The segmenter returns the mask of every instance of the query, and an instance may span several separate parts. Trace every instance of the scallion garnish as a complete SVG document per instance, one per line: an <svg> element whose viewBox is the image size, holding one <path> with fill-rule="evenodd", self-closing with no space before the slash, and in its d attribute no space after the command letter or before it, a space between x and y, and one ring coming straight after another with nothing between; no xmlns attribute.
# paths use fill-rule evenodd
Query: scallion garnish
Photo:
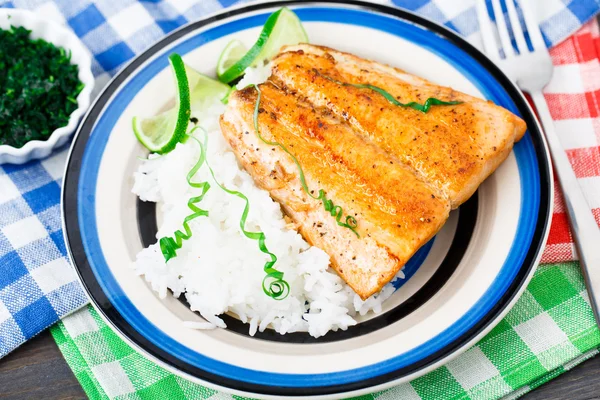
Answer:
<svg viewBox="0 0 600 400"><path fill-rule="evenodd" d="M201 190L200 195L192 197L188 201L188 208L194 212L187 216L183 222L183 228L185 233L180 230L176 231L172 237L164 237L159 240L160 249L167 263L172 258L176 257L176 250L181 248L184 240L189 240L192 235L192 231L188 223L198 217L210 215L208 211L199 208L196 204L200 203L210 188L210 184L207 182L196 183L191 180L206 161L206 154L204 148L201 147L201 152L198 160L187 175L187 181L190 186Z"/></svg>
<svg viewBox="0 0 600 400"><path fill-rule="evenodd" d="M208 160L206 160L206 165L214 181L221 189L227 193L242 199L245 203L244 209L241 216L239 225L242 232L247 238L257 241L260 251L269 256L270 260L265 263L264 268L266 275L262 283L264 293L275 300L281 300L287 297L290 291L290 285L283 279L284 273L274 268L277 261L276 255L268 250L265 242L266 238L265 234L261 231L257 232L253 232L249 231L245 228L250 208L249 200L244 194L238 191L228 189L218 182ZM193 136L189 136L200 144L202 149L202 153L206 155L207 139L207 135L204 131L204 143Z"/></svg>
<svg viewBox="0 0 600 400"><path fill-rule="evenodd" d="M319 196L314 196L308 188L303 170L297 158L281 143L274 141L268 141L261 136L259 127L258 118L262 93L257 85L249 85L254 87L257 91L257 99L253 113L255 131L260 140L270 146L276 146L280 148L290 156L298 169L301 185L303 189L310 197L323 203L324 209L330 213L335 218L338 225L349 229L359 237L361 237L356 230L357 226L357 221L353 216L347 215L344 222L340 221L343 217L343 209L340 205L335 205L332 200L326 198L326 192L322 189L319 190Z"/></svg>
<svg viewBox="0 0 600 400"><path fill-rule="evenodd" d="M358 88L370 89L382 95L389 102L396 106L405 107L409 107L427 114L431 106L442 105L456 105L463 103L460 101L450 101L448 102L440 100L436 98L428 98L423 105L417 102L403 103L399 102L393 95L381 88L370 84L358 84L342 82L328 76L322 74L316 69L312 69L316 74L330 81L343 86L350 86Z"/></svg>
<svg viewBox="0 0 600 400"><path fill-rule="evenodd" d="M258 241L260 251L269 256L270 260L265 263L264 270L266 274L262 284L263 290L268 296L276 300L281 300L287 297L290 291L290 285L283 279L284 273L274 268L277 258L274 254L269 251L265 243L266 237L263 232L252 232L245 229L246 223L250 208L249 201L247 197L241 192L228 189L217 181L215 175L206 158L207 136L204 131L205 138L203 143L192 135L196 129L202 129L199 125L187 134L200 145L200 154L198 160L187 176L187 181L190 186L201 189L201 195L189 198L188 207L194 212L186 217L183 222L185 233L180 230L176 231L173 237L164 237L159 240L160 247L166 262L177 256L176 251L182 247L183 241L191 239L192 233L189 222L194 219L201 216L208 216L209 212L196 206L203 198L210 188L209 182L193 183L192 178L205 163L216 184L224 191L245 201L245 205L240 222L240 228L242 232L247 238Z"/></svg>

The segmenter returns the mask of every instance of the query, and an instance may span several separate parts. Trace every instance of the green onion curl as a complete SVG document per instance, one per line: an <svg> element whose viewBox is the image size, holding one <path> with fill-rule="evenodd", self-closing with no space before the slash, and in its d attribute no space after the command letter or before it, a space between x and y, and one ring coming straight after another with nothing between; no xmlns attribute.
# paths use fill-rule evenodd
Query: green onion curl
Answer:
<svg viewBox="0 0 600 400"><path fill-rule="evenodd" d="M188 201L188 208L193 212L185 218L182 225L185 232L178 230L174 233L173 237L162 237L159 241L160 248L166 262L177 256L176 251L182 247L184 240L189 240L192 235L192 231L189 225L190 221L202 216L208 216L209 212L198 207L197 204L201 202L207 192L210 188L209 182L202 182L196 183L191 180L206 161L206 154L204 148L201 148L201 152L197 162L188 173L186 178L189 186L202 190L200 195L192 197Z"/></svg>
<svg viewBox="0 0 600 400"><path fill-rule="evenodd" d="M448 102L440 100L436 98L428 98L423 105L417 102L403 103L399 102L393 95L381 88L370 84L355 84L342 82L328 76L321 74L317 69L313 69L314 72L324 78L339 85L373 90L383 96L387 101L396 106L413 108L426 114L432 106L441 105L457 105L463 103L460 101L450 101Z"/></svg>
<svg viewBox="0 0 600 400"><path fill-rule="evenodd" d="M265 242L267 238L262 231L256 232L247 231L245 227L250 209L249 199L241 192L229 189L219 183L216 178L213 170L206 159L206 165L215 183L224 191L229 194L237 197L243 200L245 204L240 221L239 225L242 232L247 238L258 241L259 250L271 259L265 263L264 268L266 275L262 283L262 287L265 294L276 300L282 300L286 298L290 291L290 286L283 278L285 274L274 267L277 261L276 255L268 250ZM207 141L208 139L206 131L199 126L193 129L199 128L204 131L204 141L202 142L193 136L189 136L201 146L203 154L206 154Z"/></svg>

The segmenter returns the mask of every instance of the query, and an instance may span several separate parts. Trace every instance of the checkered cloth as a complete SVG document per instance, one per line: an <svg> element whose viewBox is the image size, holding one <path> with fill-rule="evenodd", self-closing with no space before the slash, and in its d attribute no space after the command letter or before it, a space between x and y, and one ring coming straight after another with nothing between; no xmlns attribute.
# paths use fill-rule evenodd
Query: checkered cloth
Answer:
<svg viewBox="0 0 600 400"><path fill-rule="evenodd" d="M85 305L88 301L69 263L61 229L60 190L66 155L66 148L45 160L23 166L4 165L0 170L0 358L22 343L55 323L60 318Z"/></svg>
<svg viewBox="0 0 600 400"><path fill-rule="evenodd" d="M164 398L164 392L171 398L232 399L227 395L217 393L174 376L141 356L119 339L101 320L91 306L66 317L87 302L67 262L60 226L59 191L66 154L64 150L46 160L33 162L23 166L4 166L0 168L0 357L62 317L62 321L51 330L65 357L90 398ZM600 332L595 325L575 255L561 197L557 192L555 215L543 261L528 289L508 316L477 345L460 357L432 373L386 392L363 397L369 399L497 398L508 394L515 397L543 383L595 354L600 343ZM597 0L536 0L544 35L549 45L555 45L580 28L579 32L551 50L557 69L546 94L557 129L596 218L600 221L600 42L597 23L583 24L600 10ZM79 35L95 56L93 71L100 89L126 61L181 24L233 4L235 0L101 0L93 2L86 0L0 0L2 6L34 9L48 18L67 24ZM396 4L443 23L464 35L474 44L480 44L472 0L393 0Z"/></svg>

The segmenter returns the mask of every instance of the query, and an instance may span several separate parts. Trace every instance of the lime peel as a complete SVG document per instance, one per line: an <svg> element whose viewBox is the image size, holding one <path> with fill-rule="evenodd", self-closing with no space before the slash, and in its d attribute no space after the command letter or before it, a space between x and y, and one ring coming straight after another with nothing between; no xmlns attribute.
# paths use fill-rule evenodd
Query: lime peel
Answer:
<svg viewBox="0 0 600 400"><path fill-rule="evenodd" d="M179 142L185 137L191 113L190 94L190 89L186 71L186 67L180 55L175 53L169 56L173 71L174 71L179 95L177 120L173 135L170 141L161 149L160 154L167 153L174 149L177 143Z"/></svg>

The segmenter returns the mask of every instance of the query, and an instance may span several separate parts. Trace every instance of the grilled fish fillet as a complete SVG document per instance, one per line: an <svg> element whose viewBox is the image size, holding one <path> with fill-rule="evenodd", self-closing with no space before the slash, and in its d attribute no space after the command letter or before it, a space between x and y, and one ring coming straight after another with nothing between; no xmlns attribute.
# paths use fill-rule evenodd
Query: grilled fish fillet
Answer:
<svg viewBox="0 0 600 400"><path fill-rule="evenodd" d="M259 94L251 87L231 93L228 108L221 118L222 132L244 167L261 187L267 190L297 224L301 233L308 242L321 248L329 254L333 268L364 300L377 292L390 281L415 252L441 229L451 210L469 198L479 185L508 155L513 145L525 132L525 123L507 111L488 102L431 83L398 70L324 47L302 45L285 49L274 61L273 75L267 83L260 85L261 97L258 124L261 136L267 141L280 143L295 157L302 168L309 191L316 197L322 188L330 200L342 209L341 223L350 215L358 221L356 232L338 224L337 219L323 207L323 202L308 195L303 189L298 168L291 156L278 146L265 144L255 132L253 113ZM387 90L402 102L417 101L422 104L428 97L464 102L453 106L435 106L427 113L392 105L375 91L340 85L326 78L343 82L369 83Z"/></svg>
<svg viewBox="0 0 600 400"><path fill-rule="evenodd" d="M298 92L316 106L326 108L339 118L348 121L359 134L395 156L414 171L419 178L432 184L450 201L452 208L456 208L473 194L477 188L506 158L512 149L513 143L521 138L526 130L525 122L508 111L489 102L437 85L394 68L324 47L303 44L287 48L274 60L273 79L289 90ZM343 82L362 84L368 83L379 87L394 95L400 102L407 103L413 101L421 103L432 97L445 101L463 101L459 106L433 106L427 114L410 108L401 108L392 104L382 96L370 90L338 85L324 76Z"/></svg>

